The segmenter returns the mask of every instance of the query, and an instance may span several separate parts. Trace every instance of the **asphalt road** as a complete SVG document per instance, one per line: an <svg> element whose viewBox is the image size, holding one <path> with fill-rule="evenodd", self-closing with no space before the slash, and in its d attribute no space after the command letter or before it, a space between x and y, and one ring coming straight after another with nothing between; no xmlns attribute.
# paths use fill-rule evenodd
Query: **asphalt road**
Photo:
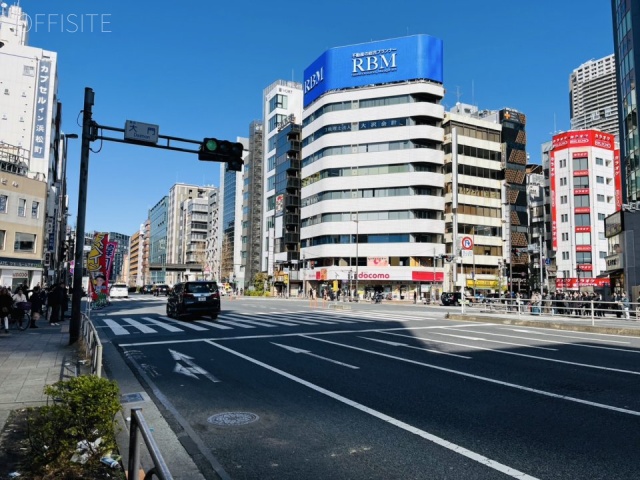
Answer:
<svg viewBox="0 0 640 480"><path fill-rule="evenodd" d="M582 479L638 479L640 436L640 338L477 323L453 322L443 318L446 309L413 306L358 304L345 311L313 308L306 301L262 300L223 300L223 311L217 320L177 321L166 318L164 297L133 297L91 314L104 340L113 342L147 384L149 393L187 436L184 441L207 477L242 479L497 479L501 478Z"/></svg>

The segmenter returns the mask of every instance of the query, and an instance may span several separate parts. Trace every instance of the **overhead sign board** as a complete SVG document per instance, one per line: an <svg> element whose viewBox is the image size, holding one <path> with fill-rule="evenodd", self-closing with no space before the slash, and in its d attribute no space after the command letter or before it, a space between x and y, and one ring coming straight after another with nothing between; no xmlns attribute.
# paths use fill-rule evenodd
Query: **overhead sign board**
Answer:
<svg viewBox="0 0 640 480"><path fill-rule="evenodd" d="M135 121L127 120L125 124L124 140L139 143L157 144L159 135L159 126L157 125L144 123Z"/></svg>

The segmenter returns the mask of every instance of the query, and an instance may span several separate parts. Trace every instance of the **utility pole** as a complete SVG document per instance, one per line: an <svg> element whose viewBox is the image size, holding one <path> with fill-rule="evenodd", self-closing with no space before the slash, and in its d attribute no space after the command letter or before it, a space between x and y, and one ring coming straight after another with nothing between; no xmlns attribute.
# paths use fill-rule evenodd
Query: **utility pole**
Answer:
<svg viewBox="0 0 640 480"><path fill-rule="evenodd" d="M94 103L94 91L86 86L84 96L83 119L79 188L74 267L74 273L69 345L75 343L80 338L81 317L82 281L84 269L84 244L88 179L89 169L89 155L93 124L92 115L92 107Z"/></svg>

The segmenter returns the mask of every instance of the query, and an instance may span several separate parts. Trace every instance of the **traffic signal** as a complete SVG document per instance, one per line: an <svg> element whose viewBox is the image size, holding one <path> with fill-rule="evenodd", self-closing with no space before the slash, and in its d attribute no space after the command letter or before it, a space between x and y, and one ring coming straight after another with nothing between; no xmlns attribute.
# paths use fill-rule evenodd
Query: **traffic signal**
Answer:
<svg viewBox="0 0 640 480"><path fill-rule="evenodd" d="M244 146L238 142L232 142L225 140L221 140L214 138L205 138L200 145L198 155L198 159L202 161L213 161L227 163L227 169L231 171L241 171L244 162L242 158Z"/></svg>

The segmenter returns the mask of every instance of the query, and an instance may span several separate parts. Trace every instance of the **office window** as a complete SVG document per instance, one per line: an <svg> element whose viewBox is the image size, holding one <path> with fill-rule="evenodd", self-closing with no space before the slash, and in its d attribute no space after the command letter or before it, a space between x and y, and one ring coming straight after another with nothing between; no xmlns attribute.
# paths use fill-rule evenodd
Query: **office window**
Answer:
<svg viewBox="0 0 640 480"><path fill-rule="evenodd" d="M591 241L591 234L587 232L588 233L576 233L575 237L576 239L576 245L590 245Z"/></svg>
<svg viewBox="0 0 640 480"><path fill-rule="evenodd" d="M597 201L600 202L604 202L605 200L605 196L602 194L598 194L597 197Z"/></svg>
<svg viewBox="0 0 640 480"><path fill-rule="evenodd" d="M5 250L5 245L6 231L4 230L0 230L0 250Z"/></svg>
<svg viewBox="0 0 640 480"><path fill-rule="evenodd" d="M566 195L562 195L560 198L560 203L562 204L566 204L568 200L568 197Z"/></svg>
<svg viewBox="0 0 640 480"><path fill-rule="evenodd" d="M561 234L561 237L562 241L568 241L569 239L569 234L566 232L565 232Z"/></svg>
<svg viewBox="0 0 640 480"><path fill-rule="evenodd" d="M18 201L18 213L17 211L18 216L22 217L26 217L26 199L20 198Z"/></svg>
<svg viewBox="0 0 640 480"><path fill-rule="evenodd" d="M565 260L569 260L569 252L563 251L562 254L562 259Z"/></svg>
<svg viewBox="0 0 640 480"><path fill-rule="evenodd" d="M565 177L561 177L560 180L560 186L566 186L567 184L567 178Z"/></svg>
<svg viewBox="0 0 640 480"><path fill-rule="evenodd" d="M7 213L8 196L6 195L0 195L0 213Z"/></svg>
<svg viewBox="0 0 640 480"><path fill-rule="evenodd" d="M604 161L603 158L600 158L596 157L595 161L596 165L602 166L604 165Z"/></svg>
<svg viewBox="0 0 640 480"><path fill-rule="evenodd" d="M589 197L588 195L576 195L578 196L574 196L574 206L577 207L588 207L590 206Z"/></svg>
<svg viewBox="0 0 640 480"><path fill-rule="evenodd" d="M558 168L566 168L566 159L561 159L560 161L559 159L559 164Z"/></svg>
<svg viewBox="0 0 640 480"><path fill-rule="evenodd" d="M270 107L269 113L273 112L276 108L281 108L286 109L287 107L288 102L287 101L288 97L285 95L278 94L276 95L270 99L269 104L269 109Z"/></svg>
<svg viewBox="0 0 640 480"><path fill-rule="evenodd" d="M602 176L596 176L596 182L599 184L604 184L605 182L604 177Z"/></svg>
<svg viewBox="0 0 640 480"><path fill-rule="evenodd" d="M590 264L592 261L592 256L591 252L576 252L576 263L581 264Z"/></svg>
<svg viewBox="0 0 640 480"><path fill-rule="evenodd" d="M35 234L23 233L17 232L15 235L14 252L28 252L35 253L35 242L36 238Z"/></svg>
<svg viewBox="0 0 640 480"><path fill-rule="evenodd" d="M589 178L588 176L584 176L582 177L575 177L573 181L574 187L575 188L588 188L589 186Z"/></svg>
<svg viewBox="0 0 640 480"><path fill-rule="evenodd" d="M601 259L605 259L607 256L607 252L605 251L600 251L599 254L599 258Z"/></svg>
<svg viewBox="0 0 640 480"><path fill-rule="evenodd" d="M561 223L567 223L568 221L568 214L561 214Z"/></svg>
<svg viewBox="0 0 640 480"><path fill-rule="evenodd" d="M579 158L577 159L573 159L573 171L588 170L588 158Z"/></svg>
<svg viewBox="0 0 640 480"><path fill-rule="evenodd" d="M575 226L590 226L590 215L588 214L576 214L575 217Z"/></svg>
<svg viewBox="0 0 640 480"><path fill-rule="evenodd" d="M604 213L598 213L598 220L600 221L604 221L606 216Z"/></svg>
<svg viewBox="0 0 640 480"><path fill-rule="evenodd" d="M35 219L39 218L39 202L35 201L33 201L32 204L31 217Z"/></svg>

